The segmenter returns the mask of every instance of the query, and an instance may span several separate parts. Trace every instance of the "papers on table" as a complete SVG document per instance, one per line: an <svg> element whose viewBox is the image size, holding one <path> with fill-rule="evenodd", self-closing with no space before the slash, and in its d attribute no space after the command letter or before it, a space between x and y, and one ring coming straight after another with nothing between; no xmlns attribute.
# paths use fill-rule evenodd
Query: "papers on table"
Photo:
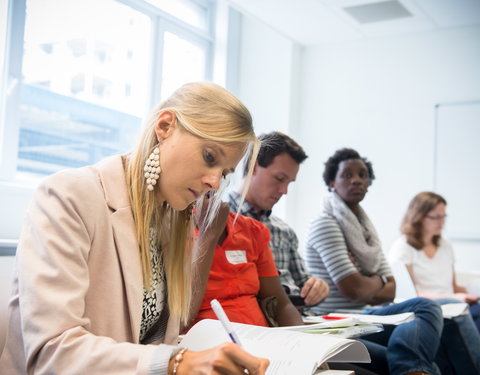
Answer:
<svg viewBox="0 0 480 375"><path fill-rule="evenodd" d="M344 317L341 319L335 319L333 320L325 319L320 316L303 316L303 321L308 324L307 328L314 329L325 328L344 327L353 326L360 323L358 319L351 317ZM277 329L286 329L303 331L306 326L302 325L298 326L278 327Z"/></svg>
<svg viewBox="0 0 480 375"><path fill-rule="evenodd" d="M307 316L302 318L306 325L297 326L277 327L275 329L291 330L313 334L330 334L345 338L357 338L369 334L383 331L383 326L380 324L364 323L353 317L336 317L333 319L328 316L326 320L324 316Z"/></svg>
<svg viewBox="0 0 480 375"><path fill-rule="evenodd" d="M327 315L327 317L336 318L343 318L341 319L325 319L320 316L307 316L302 319L306 324L310 323L308 331L318 333L322 332L319 330L325 329L324 333L327 333L326 329L332 329L331 332L341 334L345 337L352 338L357 337L362 334L368 334L368 328L365 328L363 333L359 329L358 331L352 330L336 331L332 328L342 327L342 328L361 325L370 324L397 325L409 322L414 319L414 313L410 312L388 315L374 315L357 313L343 312L335 312ZM469 307L467 303L458 302L460 303L452 303L441 305L442 313L444 318L449 319L469 313ZM282 327L284 328L306 332L304 326L297 326L295 327Z"/></svg>
<svg viewBox="0 0 480 375"><path fill-rule="evenodd" d="M414 313L410 312L405 313L388 315L374 315L364 314L342 313L331 313L327 316L338 317L344 317L353 318L362 323L382 324L391 325L396 325L408 322L414 319ZM319 316L308 316L310 317L305 317L304 321L309 322L321 322L324 320Z"/></svg>
<svg viewBox="0 0 480 375"><path fill-rule="evenodd" d="M459 302L461 303L452 303L441 305L443 316L445 318L450 319L461 315L465 315L469 313L469 307L467 303L463 303Z"/></svg>

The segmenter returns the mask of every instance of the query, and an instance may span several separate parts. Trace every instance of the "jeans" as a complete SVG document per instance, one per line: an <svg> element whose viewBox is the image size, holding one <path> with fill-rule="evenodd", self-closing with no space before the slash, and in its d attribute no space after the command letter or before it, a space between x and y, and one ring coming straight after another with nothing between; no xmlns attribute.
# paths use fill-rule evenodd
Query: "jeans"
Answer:
<svg viewBox="0 0 480 375"><path fill-rule="evenodd" d="M480 374L480 335L470 313L456 317L452 319L444 319L444 328L442 334L440 346L437 356L437 363L443 374ZM434 299L439 305L450 303L457 303L460 301L450 298Z"/></svg>
<svg viewBox="0 0 480 375"><path fill-rule="evenodd" d="M470 312L471 314L478 331L480 332L480 303L475 303L471 305L470 306Z"/></svg>
<svg viewBox="0 0 480 375"><path fill-rule="evenodd" d="M401 324L397 326L386 325L383 332L376 333L362 337L361 341L366 345L372 359L370 364L362 366L378 374L404 375L410 372L425 372L432 375L439 375L440 371L434 360L439 347L443 324L443 319L440 306L433 301L425 298L417 297L403 302L382 307L367 309L365 313L375 315L386 315L410 312L415 312L415 318L410 322Z"/></svg>

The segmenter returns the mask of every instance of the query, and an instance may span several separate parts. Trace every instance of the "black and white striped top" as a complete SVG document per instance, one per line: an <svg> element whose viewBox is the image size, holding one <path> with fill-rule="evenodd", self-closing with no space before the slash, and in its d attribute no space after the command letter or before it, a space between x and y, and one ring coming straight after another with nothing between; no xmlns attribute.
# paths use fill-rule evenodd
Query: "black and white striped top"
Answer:
<svg viewBox="0 0 480 375"><path fill-rule="evenodd" d="M340 292L336 285L339 281L352 274L359 272L350 259L349 252L342 230L335 218L325 214L316 219L311 222L307 239L305 252L306 264L308 270L312 276L320 278L326 281L330 288L330 293L328 297L310 309L317 314L325 314L340 309L359 309L366 306L364 303L351 301ZM385 257L382 252L382 260L377 274L386 276L391 275L391 270Z"/></svg>

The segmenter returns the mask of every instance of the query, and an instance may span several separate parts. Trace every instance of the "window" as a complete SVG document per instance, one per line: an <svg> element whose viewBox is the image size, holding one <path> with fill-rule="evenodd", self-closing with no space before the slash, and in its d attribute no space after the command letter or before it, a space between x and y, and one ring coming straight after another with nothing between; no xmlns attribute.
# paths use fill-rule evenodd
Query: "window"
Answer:
<svg viewBox="0 0 480 375"><path fill-rule="evenodd" d="M194 27L195 27L203 31L208 31L210 6L209 8L207 4L203 4L200 2L196 2L181 0L145 0L149 3Z"/></svg>
<svg viewBox="0 0 480 375"><path fill-rule="evenodd" d="M4 109L0 124L2 128L0 168L0 178L9 180L37 178L67 167L77 167L93 163L108 155L125 152L132 147L140 128L142 120L150 109L184 82L196 80L210 80L212 75L212 13L213 2L196 0L81 0L9 0L10 14L7 37L6 71Z"/></svg>
<svg viewBox="0 0 480 375"><path fill-rule="evenodd" d="M164 60L162 70L163 83L161 93L161 97L166 97L180 85L183 81L194 81L198 77L202 75L206 68L207 54L206 48L178 35L168 31L164 33Z"/></svg>

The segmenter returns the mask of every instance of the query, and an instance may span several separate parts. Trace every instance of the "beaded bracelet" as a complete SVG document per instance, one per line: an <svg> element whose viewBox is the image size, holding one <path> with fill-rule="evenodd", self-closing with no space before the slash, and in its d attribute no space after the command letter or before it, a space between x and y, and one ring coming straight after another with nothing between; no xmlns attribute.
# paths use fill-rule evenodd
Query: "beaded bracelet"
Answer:
<svg viewBox="0 0 480 375"><path fill-rule="evenodd" d="M176 375L177 374L177 370L181 361L182 361L184 353L189 349L187 347L183 347L175 356L175 358L173 368L172 375Z"/></svg>

